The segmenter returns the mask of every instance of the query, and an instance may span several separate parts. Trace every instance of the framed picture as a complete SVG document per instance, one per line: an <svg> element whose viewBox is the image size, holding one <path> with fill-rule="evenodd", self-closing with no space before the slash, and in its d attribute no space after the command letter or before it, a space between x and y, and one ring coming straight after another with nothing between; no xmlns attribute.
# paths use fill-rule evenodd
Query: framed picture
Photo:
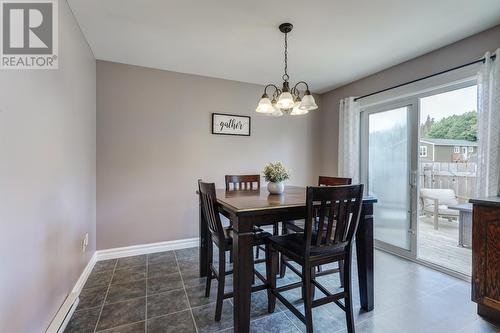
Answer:
<svg viewBox="0 0 500 333"><path fill-rule="evenodd" d="M250 136L251 130L251 117L247 116L233 115L230 114L212 113L212 134L223 135Z"/></svg>

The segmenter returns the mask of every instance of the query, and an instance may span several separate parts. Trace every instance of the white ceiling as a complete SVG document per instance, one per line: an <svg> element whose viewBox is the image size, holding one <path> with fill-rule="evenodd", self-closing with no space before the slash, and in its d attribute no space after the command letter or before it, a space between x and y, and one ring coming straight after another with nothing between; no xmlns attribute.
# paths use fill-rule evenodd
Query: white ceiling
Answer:
<svg viewBox="0 0 500 333"><path fill-rule="evenodd" d="M239 0L68 0L73 11L97 59L260 84L280 83L283 70L283 36L276 27L283 22L292 22L295 28L289 35L289 71L292 82L307 80L315 92L323 92L423 54L481 31L500 23L500 0L322 0L311 1L301 0Z"/></svg>

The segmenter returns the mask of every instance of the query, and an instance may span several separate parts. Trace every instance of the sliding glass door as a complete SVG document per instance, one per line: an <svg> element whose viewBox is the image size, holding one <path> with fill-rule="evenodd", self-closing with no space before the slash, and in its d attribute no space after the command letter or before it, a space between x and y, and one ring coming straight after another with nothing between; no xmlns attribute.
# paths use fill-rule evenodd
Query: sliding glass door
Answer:
<svg viewBox="0 0 500 333"><path fill-rule="evenodd" d="M374 235L377 245L405 255L414 253L415 249L414 224L413 210L414 206L413 201L415 189L416 159L412 158L414 130L412 126L413 120L412 103L408 102L371 109L362 113L362 178L367 186L367 194L377 197L378 201L374 214Z"/></svg>
<svg viewBox="0 0 500 333"><path fill-rule="evenodd" d="M378 198L374 211L374 231L375 245L379 248L405 256L457 276L470 276L471 258L470 205L467 201L475 192L477 153L477 123L476 118L477 100L475 79L468 79L463 81L433 89L388 103L363 106L361 114L361 180L366 186L368 194Z"/></svg>

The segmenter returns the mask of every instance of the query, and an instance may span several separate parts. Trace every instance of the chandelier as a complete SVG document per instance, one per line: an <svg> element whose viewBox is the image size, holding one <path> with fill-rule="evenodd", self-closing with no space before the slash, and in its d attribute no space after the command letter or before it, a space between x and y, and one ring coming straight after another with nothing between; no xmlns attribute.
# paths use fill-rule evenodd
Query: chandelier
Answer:
<svg viewBox="0 0 500 333"><path fill-rule="evenodd" d="M284 34L284 73L282 77L283 81L282 87L280 90L275 84L269 84L265 86L263 94L257 106L256 112L276 117L283 116L284 114L297 115L303 115L308 113L309 111L317 109L318 107L310 91L307 83L303 81L298 82L291 89L290 87L287 63L288 54L288 50L287 34L292 31L293 25L290 23L284 23L279 26L279 30ZM297 88L300 84L305 86L305 91L301 99L299 89ZM270 98L267 92L268 89L274 89L274 90Z"/></svg>

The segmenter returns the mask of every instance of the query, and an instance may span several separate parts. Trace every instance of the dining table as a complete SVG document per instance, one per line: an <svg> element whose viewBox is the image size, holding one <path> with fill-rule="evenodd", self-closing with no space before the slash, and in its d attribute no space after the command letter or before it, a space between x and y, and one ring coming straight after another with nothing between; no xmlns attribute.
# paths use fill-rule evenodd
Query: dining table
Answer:
<svg viewBox="0 0 500 333"><path fill-rule="evenodd" d="M256 190L232 190L220 189L216 190L219 212L230 220L232 225L233 249L233 295L234 331L240 333L248 333L250 328L250 313L251 291L253 276L253 248L252 243L254 226L272 225L277 222L298 220L306 218L306 188L297 186L286 186L282 195L271 194L264 188ZM360 300L361 309L371 312L374 308L374 266L373 233L373 206L377 201L375 197L365 196L363 200L360 219L355 238ZM200 239L199 269L201 278L207 276L208 269L207 252L209 239L209 232L200 203L199 225Z"/></svg>

